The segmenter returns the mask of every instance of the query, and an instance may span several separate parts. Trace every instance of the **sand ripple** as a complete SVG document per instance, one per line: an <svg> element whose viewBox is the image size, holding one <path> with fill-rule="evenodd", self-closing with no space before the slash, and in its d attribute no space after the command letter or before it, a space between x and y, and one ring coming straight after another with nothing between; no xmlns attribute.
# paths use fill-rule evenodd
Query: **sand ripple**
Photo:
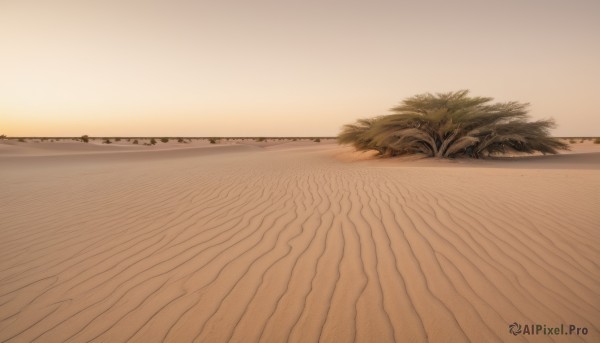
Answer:
<svg viewBox="0 0 600 343"><path fill-rule="evenodd" d="M14 162L0 174L0 341L23 342L153 341L246 342L416 342L503 341L517 339L508 333L509 322L557 324L572 323L591 330L585 340L597 340L600 321L600 203L597 170L558 170L450 167L395 168L337 161L319 149L263 150L252 149L166 158L145 156L129 161L125 158L66 156L53 163L51 158Z"/></svg>

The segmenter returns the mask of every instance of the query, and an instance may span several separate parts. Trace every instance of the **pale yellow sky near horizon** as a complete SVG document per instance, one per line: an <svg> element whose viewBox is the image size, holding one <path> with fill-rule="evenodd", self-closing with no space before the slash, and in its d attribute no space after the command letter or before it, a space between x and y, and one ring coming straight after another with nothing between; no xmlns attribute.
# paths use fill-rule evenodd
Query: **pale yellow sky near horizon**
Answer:
<svg viewBox="0 0 600 343"><path fill-rule="evenodd" d="M600 136L600 117L596 99L600 93L600 43L600 1L325 1L281 1L85 0L0 0L0 133L15 136L74 136L84 134L99 136L335 136L342 125L363 117L380 115L406 97L420 93L470 89L474 95L492 96L498 101L514 100L531 103L531 114L534 119L554 117L559 127L552 133L558 136Z"/></svg>

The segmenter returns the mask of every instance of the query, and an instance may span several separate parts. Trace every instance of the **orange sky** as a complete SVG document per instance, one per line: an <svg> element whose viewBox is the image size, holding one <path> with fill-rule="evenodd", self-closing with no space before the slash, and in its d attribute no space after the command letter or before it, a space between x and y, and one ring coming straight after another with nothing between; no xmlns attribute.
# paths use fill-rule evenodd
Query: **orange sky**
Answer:
<svg viewBox="0 0 600 343"><path fill-rule="evenodd" d="M600 66L600 1L378 1L338 1L316 0L290 1L79 0L0 0L0 133L15 136L66 136L86 134L97 136L334 136L342 125L358 118L383 114L403 98L422 92L438 92L468 88L476 95L493 96L499 101L517 100L530 103L533 118L555 118L560 127L553 133L560 136L600 136L599 94Z"/></svg>

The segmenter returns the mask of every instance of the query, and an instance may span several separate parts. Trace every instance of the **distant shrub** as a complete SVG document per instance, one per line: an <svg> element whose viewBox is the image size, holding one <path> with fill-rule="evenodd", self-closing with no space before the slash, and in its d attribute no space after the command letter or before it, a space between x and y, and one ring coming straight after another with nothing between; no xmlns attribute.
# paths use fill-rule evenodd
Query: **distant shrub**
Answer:
<svg viewBox="0 0 600 343"><path fill-rule="evenodd" d="M185 143L184 139L182 138L178 138L177 142L180 143Z"/></svg>
<svg viewBox="0 0 600 343"><path fill-rule="evenodd" d="M316 138L315 140L314 138L314 142L319 143L321 142L320 138Z"/></svg>
<svg viewBox="0 0 600 343"><path fill-rule="evenodd" d="M595 138L594 140L594 144L600 144L600 138Z"/></svg>
<svg viewBox="0 0 600 343"><path fill-rule="evenodd" d="M297 141L297 139L295 138L293 139L291 140L293 141Z"/></svg>
<svg viewBox="0 0 600 343"><path fill-rule="evenodd" d="M85 143L88 143L89 141L89 137L88 135L85 135L81 136L81 141Z"/></svg>
<svg viewBox="0 0 600 343"><path fill-rule="evenodd" d="M164 137L159 140L163 143L167 143L169 140L169 138Z"/></svg>
<svg viewBox="0 0 600 343"><path fill-rule="evenodd" d="M210 145L211 144L215 144L217 143L217 139L215 138L209 138Z"/></svg>
<svg viewBox="0 0 600 343"><path fill-rule="evenodd" d="M137 144L135 145L139 144L137 139L135 140L134 140L132 144Z"/></svg>
<svg viewBox="0 0 600 343"><path fill-rule="evenodd" d="M260 137L255 140L258 142L265 142L266 140L266 138L262 137Z"/></svg>
<svg viewBox="0 0 600 343"><path fill-rule="evenodd" d="M570 140L569 141L570 144L574 144L577 142L573 139L572 139Z"/></svg>
<svg viewBox="0 0 600 343"><path fill-rule="evenodd" d="M121 138L117 137L115 139L116 143L117 142L121 141Z"/></svg>
<svg viewBox="0 0 600 343"><path fill-rule="evenodd" d="M0 139L5 139L8 137L6 135L2 134L1 136L0 134Z"/></svg>
<svg viewBox="0 0 600 343"><path fill-rule="evenodd" d="M105 138L102 143L105 144L112 144L111 140L109 138Z"/></svg>
<svg viewBox="0 0 600 343"><path fill-rule="evenodd" d="M25 139L21 138L20 139L19 137L18 142L26 142Z"/></svg>
<svg viewBox="0 0 600 343"><path fill-rule="evenodd" d="M158 142L153 138L152 137L149 144L152 145L154 145Z"/></svg>

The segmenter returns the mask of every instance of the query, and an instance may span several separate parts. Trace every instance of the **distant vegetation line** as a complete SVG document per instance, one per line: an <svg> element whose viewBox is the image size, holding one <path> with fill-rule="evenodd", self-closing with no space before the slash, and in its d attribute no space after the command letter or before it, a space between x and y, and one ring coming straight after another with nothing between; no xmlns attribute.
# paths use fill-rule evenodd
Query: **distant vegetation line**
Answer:
<svg viewBox="0 0 600 343"><path fill-rule="evenodd" d="M203 139L207 140L212 139L264 139L326 139L336 139L336 136L241 136L237 137L231 136L89 136L89 139L118 139L116 138L125 139L159 139L166 138L170 140L176 140L180 138L185 139ZM0 138L5 139L17 139L21 138L26 139L67 139L65 140L80 139L82 136L11 136L1 135Z"/></svg>
<svg viewBox="0 0 600 343"><path fill-rule="evenodd" d="M9 139L24 143L28 140L35 140L53 142L67 140L77 141L85 143L92 141L100 140L102 144L110 144L117 142L126 141L135 145L139 144L149 146L156 145L159 141L162 143L167 143L171 140L186 144L193 141L206 140L211 144L217 144L223 141L230 141L235 140L260 142L275 141L312 141L316 143L320 143L322 139L328 139L333 140L337 138L333 137L321 137L317 136L309 137L275 137L271 136L243 137L187 137L177 136L173 137L157 136L93 136L83 135L79 137L63 136L64 137L50 136L27 136L8 137L5 135L0 135L0 139L4 140Z"/></svg>

